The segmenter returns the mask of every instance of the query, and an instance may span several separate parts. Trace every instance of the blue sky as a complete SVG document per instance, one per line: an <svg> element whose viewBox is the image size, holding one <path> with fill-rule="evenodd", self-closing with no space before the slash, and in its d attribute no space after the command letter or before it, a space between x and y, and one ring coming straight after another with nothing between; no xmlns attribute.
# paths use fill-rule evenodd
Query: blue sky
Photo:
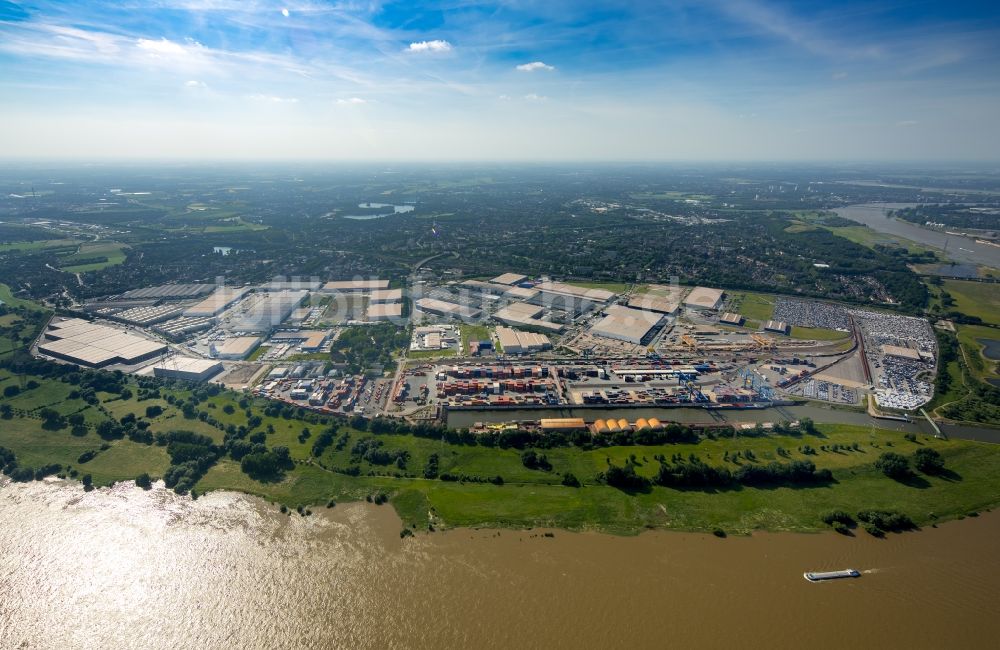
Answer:
<svg viewBox="0 0 1000 650"><path fill-rule="evenodd" d="M786 2L775 0L705 0L602 2L587 0L430 1L420 2L193 0L73 2L0 0L0 156L18 158L73 158L395 160L997 160L1000 147L1000 9L995 2Z"/></svg>

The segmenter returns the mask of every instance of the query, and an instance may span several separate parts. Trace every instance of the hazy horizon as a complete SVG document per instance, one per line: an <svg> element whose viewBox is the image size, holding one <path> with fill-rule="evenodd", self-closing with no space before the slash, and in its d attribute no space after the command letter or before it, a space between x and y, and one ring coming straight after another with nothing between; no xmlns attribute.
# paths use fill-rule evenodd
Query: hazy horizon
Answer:
<svg viewBox="0 0 1000 650"><path fill-rule="evenodd" d="M129 2L0 1L0 153L6 161L422 163L618 162L623 163L993 163L1000 149L1000 10L982 3L782 2L775 0L723 0L616 3L560 0L550 2L429 0L422 3L199 0Z"/></svg>

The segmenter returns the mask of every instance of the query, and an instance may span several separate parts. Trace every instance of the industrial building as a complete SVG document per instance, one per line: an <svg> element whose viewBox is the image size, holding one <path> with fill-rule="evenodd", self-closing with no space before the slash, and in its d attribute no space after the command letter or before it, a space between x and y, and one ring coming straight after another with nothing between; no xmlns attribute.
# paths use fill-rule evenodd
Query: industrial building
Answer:
<svg viewBox="0 0 1000 650"><path fill-rule="evenodd" d="M298 343L303 352L315 352L320 350L330 337L332 331L326 330L297 330L295 331L283 331L274 333L270 338L271 342L292 343Z"/></svg>
<svg viewBox="0 0 1000 650"><path fill-rule="evenodd" d="M38 351L46 355L80 365L96 368L100 368L117 363L132 365L151 359L167 351L167 346L161 343L145 339L107 326L95 324L85 320L72 318L52 321L44 336L45 342L38 345Z"/></svg>
<svg viewBox="0 0 1000 650"><path fill-rule="evenodd" d="M477 280L467 280L461 283L461 287L469 290L478 292L486 295L497 296L503 296L511 287L490 282L485 282Z"/></svg>
<svg viewBox="0 0 1000 650"><path fill-rule="evenodd" d="M242 360L249 356L259 345L261 341L260 337L252 336L240 336L226 339L221 346L212 345L212 353L216 358L234 360Z"/></svg>
<svg viewBox="0 0 1000 650"><path fill-rule="evenodd" d="M394 303L385 303L371 304L368 308L366 317L368 321L382 321L401 318L402 312L402 302L396 302Z"/></svg>
<svg viewBox="0 0 1000 650"><path fill-rule="evenodd" d="M525 281L528 278L524 275L508 272L494 278L490 281L493 283L510 286L518 284Z"/></svg>
<svg viewBox="0 0 1000 650"><path fill-rule="evenodd" d="M539 420L539 425L542 431L567 431L586 430L587 426L582 418L543 418Z"/></svg>
<svg viewBox="0 0 1000 650"><path fill-rule="evenodd" d="M611 299L616 295L612 292L607 290L595 288L582 287L561 282L547 281L535 286L538 290L549 293L576 297L585 299L594 302L604 303Z"/></svg>
<svg viewBox="0 0 1000 650"><path fill-rule="evenodd" d="M559 333L564 329L564 325L539 318L545 310L540 306L524 302L515 302L499 310L494 314L494 318L504 323L521 327Z"/></svg>
<svg viewBox="0 0 1000 650"><path fill-rule="evenodd" d="M223 370L222 362L206 359L201 359L179 356L174 356L157 363L152 367L154 376L169 379L177 379L191 381L206 381Z"/></svg>
<svg viewBox="0 0 1000 650"><path fill-rule="evenodd" d="M287 281L276 279L261 285L257 288L264 292L314 291L318 290L321 283L317 280L293 278Z"/></svg>
<svg viewBox="0 0 1000 650"><path fill-rule="evenodd" d="M728 325L736 326L740 326L744 323L744 319L741 314L730 312L725 312L720 318L720 323Z"/></svg>
<svg viewBox="0 0 1000 650"><path fill-rule="evenodd" d="M212 317L219 314L247 294L249 288L238 288L220 287L208 297L202 301L184 310L183 316L188 317Z"/></svg>
<svg viewBox="0 0 1000 650"><path fill-rule="evenodd" d="M527 301L543 306L547 309L565 312L574 317L592 310L606 304L615 294L607 290L585 288L558 282L547 281L535 286L537 293Z"/></svg>
<svg viewBox="0 0 1000 650"><path fill-rule="evenodd" d="M628 306L633 308L656 312L668 315L673 315L678 309L678 302L669 298L647 294L641 294L631 297L628 301Z"/></svg>
<svg viewBox="0 0 1000 650"><path fill-rule="evenodd" d="M421 326L414 328L409 349L413 351L446 349L456 345L460 338L459 329L454 325L433 325L429 326Z"/></svg>
<svg viewBox="0 0 1000 650"><path fill-rule="evenodd" d="M417 308L423 312L449 318L460 318L475 319L480 317L482 313L481 310L441 300L430 298L421 298L415 302Z"/></svg>
<svg viewBox="0 0 1000 650"><path fill-rule="evenodd" d="M508 288L504 293L504 296L513 300L523 301L530 300L536 297L539 292L537 289L518 286Z"/></svg>
<svg viewBox="0 0 1000 650"><path fill-rule="evenodd" d="M783 334L787 334L789 330L789 327L786 322L782 321L770 320L765 323L764 330Z"/></svg>
<svg viewBox="0 0 1000 650"><path fill-rule="evenodd" d="M183 307L170 304L152 305L132 307L115 313L105 313L105 310L97 310L98 313L110 320L143 326L148 326L166 321L181 315Z"/></svg>
<svg viewBox="0 0 1000 650"><path fill-rule="evenodd" d="M242 314L226 325L230 331L241 332L266 333L278 326L287 319L290 315L305 299L308 295L308 291L280 291L260 294L256 302L248 306Z"/></svg>
<svg viewBox="0 0 1000 650"><path fill-rule="evenodd" d="M371 291L369 298L370 304L393 303L398 303L402 301L402 289L379 289Z"/></svg>
<svg viewBox="0 0 1000 650"><path fill-rule="evenodd" d="M508 327L496 327L496 336L504 353L509 354L522 354L536 352L552 348L552 343L547 336L540 334L525 332L521 332Z"/></svg>
<svg viewBox="0 0 1000 650"><path fill-rule="evenodd" d="M639 345L643 345L649 342L655 334L657 329L664 319L662 314L615 305L607 310L607 315L591 327L590 333L595 335Z"/></svg>
<svg viewBox="0 0 1000 650"><path fill-rule="evenodd" d="M157 325L151 329L173 339L177 340L183 338L189 334L211 328L214 320L210 317L184 317L182 316Z"/></svg>
<svg viewBox="0 0 1000 650"><path fill-rule="evenodd" d="M724 293L722 290L698 286L693 289L684 300L684 305L689 308L704 310L716 310L720 308L722 304Z"/></svg>
<svg viewBox="0 0 1000 650"><path fill-rule="evenodd" d="M324 284L322 290L328 293L368 293L377 290L384 290L389 288L389 280L371 279L354 279L350 280L331 281Z"/></svg>
<svg viewBox="0 0 1000 650"><path fill-rule="evenodd" d="M197 298L211 293L215 288L215 284L171 284L130 290L120 295L117 299L126 300L149 299L162 300L181 300Z"/></svg>

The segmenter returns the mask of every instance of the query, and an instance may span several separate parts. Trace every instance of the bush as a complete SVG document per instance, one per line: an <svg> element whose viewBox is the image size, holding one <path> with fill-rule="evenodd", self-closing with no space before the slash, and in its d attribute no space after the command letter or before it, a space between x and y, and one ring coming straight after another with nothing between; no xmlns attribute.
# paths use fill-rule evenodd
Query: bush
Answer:
<svg viewBox="0 0 1000 650"><path fill-rule="evenodd" d="M850 527L844 523L840 521L835 521L832 525L834 531L840 534L845 535L850 535Z"/></svg>
<svg viewBox="0 0 1000 650"><path fill-rule="evenodd" d="M900 454L893 452L885 452L874 462L874 467L888 477L898 480L905 479L912 475L907 458Z"/></svg>
<svg viewBox="0 0 1000 650"><path fill-rule="evenodd" d="M931 448L924 447L915 451L914 458L914 465L917 470L927 474L938 474L944 469L945 463L944 459L938 451Z"/></svg>
<svg viewBox="0 0 1000 650"><path fill-rule="evenodd" d="M859 521L872 525L883 531L898 532L915 528L915 524L910 517L902 513L895 511L866 510L858 513L857 517Z"/></svg>
<svg viewBox="0 0 1000 650"><path fill-rule="evenodd" d="M526 468L535 470L548 471L552 470L552 466L544 454L539 454L532 450L528 450L523 452L521 457L522 463Z"/></svg>
<svg viewBox="0 0 1000 650"><path fill-rule="evenodd" d="M580 481L571 473L566 473L563 477L561 483L564 486L568 487L577 488L581 487Z"/></svg>
<svg viewBox="0 0 1000 650"><path fill-rule="evenodd" d="M836 510L827 513L822 516L822 521L829 525L834 525L838 523L847 526L852 526L856 523L853 517L844 511Z"/></svg>
<svg viewBox="0 0 1000 650"><path fill-rule="evenodd" d="M135 482L136 486L146 490L150 489L152 483L150 475L147 473L142 473L135 478Z"/></svg>
<svg viewBox="0 0 1000 650"><path fill-rule="evenodd" d="M634 467L632 463L627 463L623 466L610 465L607 471L600 477L610 486L625 490L640 490L648 488L650 484L649 479L636 474Z"/></svg>
<svg viewBox="0 0 1000 650"><path fill-rule="evenodd" d="M881 538L885 536L885 532L873 524L866 523L863 528L870 534L875 537Z"/></svg>

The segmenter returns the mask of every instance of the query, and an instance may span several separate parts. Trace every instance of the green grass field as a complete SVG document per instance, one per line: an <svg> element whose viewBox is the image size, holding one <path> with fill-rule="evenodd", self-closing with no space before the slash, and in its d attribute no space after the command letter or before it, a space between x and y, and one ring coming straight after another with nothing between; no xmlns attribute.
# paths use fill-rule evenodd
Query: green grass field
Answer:
<svg viewBox="0 0 1000 650"><path fill-rule="evenodd" d="M958 341L964 350L969 363L969 369L975 377L981 380L1000 378L997 361L988 359L983 354L985 346L979 340L1000 340L1000 329L982 326L956 325Z"/></svg>
<svg viewBox="0 0 1000 650"><path fill-rule="evenodd" d="M218 462L195 487L200 492L216 489L239 490L292 506L361 499L375 492L386 492L407 524L446 526L557 527L631 534L648 527L688 530L723 529L734 534L760 529L806 531L822 529L821 514L834 508L853 512L865 508L899 509L924 524L1000 504L1000 445L930 439L906 440L900 433L859 426L820 425L818 435L709 439L694 443L583 449L572 447L543 450L554 467L551 472L524 468L517 450L453 444L407 435L379 435L384 450L408 452L405 469L360 462L358 478L338 473L331 468L352 466L351 449L357 441L372 435L343 427L349 438L340 451L333 444L317 459L312 459L312 443L322 427L291 419L264 417L260 430L275 429L266 436L268 446L287 445L297 465L278 483L261 483L246 476L232 459ZM709 464L739 468L736 462L723 460L727 453L752 451L757 464L783 459L778 448L786 449L787 459L807 459L834 472L835 482L819 487L736 488L717 491L655 487L635 495L598 483L595 477L611 463L621 465L634 455L638 473L652 477L659 466L653 455L696 455ZM22 465L35 466L55 462L92 475L97 485L131 479L143 471L161 477L168 464L164 448L121 440L103 441L91 430L84 436L73 436L68 429L47 432L34 417L0 421L0 445L13 449ZM0 400L31 411L55 404L62 413L82 412L90 424L132 413L142 417L148 405L162 406L164 413L151 419L151 431L192 430L222 442L222 431L197 419L187 419L163 400L120 399L103 393L98 407L66 399L71 385L39 379L40 386L14 398ZM920 477L909 485L890 480L874 470L871 463L886 449L909 455L922 446L932 446L946 457L949 478ZM237 395L223 392L199 405L224 424L246 425L247 414L239 408L225 412ZM430 454L439 455L439 472L482 477L503 476L503 486L474 482L449 482L421 477ZM568 471L585 485L569 489L559 483ZM82 465L77 460L84 451L98 451L94 459ZM18 379L0 372L0 386ZM804 454L805 444L815 448L816 454ZM300 443L304 426L312 433ZM260 405L252 407L252 414L261 415Z"/></svg>
<svg viewBox="0 0 1000 650"><path fill-rule="evenodd" d="M455 349L451 348L440 350L411 350L406 352L406 358L413 360L418 360L444 358L455 356L458 354Z"/></svg>
<svg viewBox="0 0 1000 650"><path fill-rule="evenodd" d="M572 280L565 283L569 285L591 289L601 289L620 294L628 290L630 285L626 283L604 282L596 282Z"/></svg>
<svg viewBox="0 0 1000 650"><path fill-rule="evenodd" d="M773 314L776 297L752 292L733 292L732 294L730 310L743 315L745 319L761 322L765 322L771 319Z"/></svg>
<svg viewBox="0 0 1000 650"><path fill-rule="evenodd" d="M808 327L792 326L790 334L790 337L796 339L802 339L822 341L833 341L848 338L850 335L846 332L821 328L812 328Z"/></svg>
<svg viewBox="0 0 1000 650"><path fill-rule="evenodd" d="M492 328L486 326L466 324L460 324L461 340L461 350L462 354L467 353L469 342L473 340L492 340Z"/></svg>
<svg viewBox="0 0 1000 650"><path fill-rule="evenodd" d="M50 240L43 240L24 242L10 242L0 244L0 252L8 252L13 251L24 252L28 252L73 246L80 244L82 240L70 239L54 239Z"/></svg>
<svg viewBox="0 0 1000 650"><path fill-rule="evenodd" d="M61 270L71 273L83 273L102 269L123 263L126 258L125 250L126 245L114 242L103 242L92 244L83 244L76 253L64 256L61 261L67 266L62 266ZM97 257L106 257L107 261L101 262L72 265L74 260L85 260Z"/></svg>
<svg viewBox="0 0 1000 650"><path fill-rule="evenodd" d="M8 285L0 283L0 301L12 307L26 307L35 310L42 309L39 305L31 301L16 298L12 295L10 287Z"/></svg>
<svg viewBox="0 0 1000 650"><path fill-rule="evenodd" d="M955 302L955 306L947 309L953 309L969 316L980 317L984 323L1000 325L1000 284L973 282L954 280L944 280L944 289L951 295Z"/></svg>

